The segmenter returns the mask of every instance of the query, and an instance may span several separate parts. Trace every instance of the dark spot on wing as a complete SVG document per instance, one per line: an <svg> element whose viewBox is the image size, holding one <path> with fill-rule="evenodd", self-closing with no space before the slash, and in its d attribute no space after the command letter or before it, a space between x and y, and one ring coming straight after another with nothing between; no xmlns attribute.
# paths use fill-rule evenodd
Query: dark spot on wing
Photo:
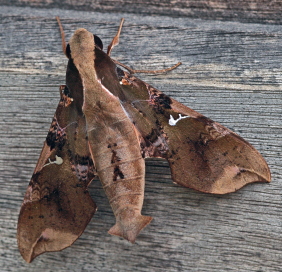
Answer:
<svg viewBox="0 0 282 272"><path fill-rule="evenodd" d="M120 179L124 179L124 175L120 169L119 166L115 166L113 176L113 181L117 181L118 176Z"/></svg>
<svg viewBox="0 0 282 272"><path fill-rule="evenodd" d="M121 68L117 67L116 68L117 74L119 78L119 81L123 80L122 79L126 74L125 73Z"/></svg>
<svg viewBox="0 0 282 272"><path fill-rule="evenodd" d="M150 134L149 134L145 137L149 142L148 144L148 141L146 144L147 146L151 144L149 143L153 143L158 139L159 134L157 130L158 129L152 129Z"/></svg>
<svg viewBox="0 0 282 272"><path fill-rule="evenodd" d="M147 89L150 96L150 103L152 104L155 111L156 112L161 114L165 114L167 109L171 109L171 107L172 101L170 97L164 94L150 85L146 84Z"/></svg>
<svg viewBox="0 0 282 272"><path fill-rule="evenodd" d="M171 106L170 105L172 102L170 97L162 93L158 94L157 92L153 97L155 103L157 108L160 110L163 109L171 109Z"/></svg>
<svg viewBox="0 0 282 272"><path fill-rule="evenodd" d="M121 159L117 156L117 152L114 150L112 150L112 154L111 163L112 164L119 162Z"/></svg>
<svg viewBox="0 0 282 272"><path fill-rule="evenodd" d="M60 104L65 107L67 107L72 103L73 99L70 92L69 88L65 85L61 85L60 87L60 91L61 97Z"/></svg>
<svg viewBox="0 0 282 272"><path fill-rule="evenodd" d="M54 117L50 128L46 138L46 143L50 148L50 150L57 148L60 150L62 149L65 144L66 140L66 135L65 130L59 127L58 123L56 118Z"/></svg>

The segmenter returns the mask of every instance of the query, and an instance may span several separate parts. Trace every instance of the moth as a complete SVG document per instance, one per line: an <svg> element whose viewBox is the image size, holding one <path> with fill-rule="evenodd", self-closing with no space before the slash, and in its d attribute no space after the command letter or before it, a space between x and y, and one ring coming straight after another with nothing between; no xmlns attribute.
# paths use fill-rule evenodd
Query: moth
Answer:
<svg viewBox="0 0 282 272"><path fill-rule="evenodd" d="M141 215L144 195L145 173L145 158L154 157L163 158L168 161L173 181L177 184L207 193L222 194L233 192L245 185L254 182L270 182L270 171L264 159L254 147L232 131L169 97L155 88L134 76L128 68L127 72L119 66L127 67L110 58L111 49L118 43L123 20L117 33L105 54L101 39L82 28L76 30L66 47L63 38L63 48L68 59L65 85L60 86L60 100L45 141L41 154L26 192L19 216L17 234L19 250L22 256L27 262L31 262L36 256L45 252L61 250L71 245L82 233L94 214L97 208L88 191L88 186L97 174L109 201L116 219L115 225L109 230L110 234L122 237L133 243L141 230L150 223L153 217Z"/></svg>

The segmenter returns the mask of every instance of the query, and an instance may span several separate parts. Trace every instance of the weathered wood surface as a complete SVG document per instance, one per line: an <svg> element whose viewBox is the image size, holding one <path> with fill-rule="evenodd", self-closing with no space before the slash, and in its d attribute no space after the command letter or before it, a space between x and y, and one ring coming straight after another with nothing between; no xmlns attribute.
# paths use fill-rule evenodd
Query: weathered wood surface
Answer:
<svg viewBox="0 0 282 272"><path fill-rule="evenodd" d="M245 24L237 22L206 21L197 19L177 18L119 13L86 12L57 9L36 9L0 6L1 21L0 56L1 127L0 136L0 217L0 271L192 271L282 271L281 255L282 251L282 203L281 199L282 175L281 151L282 143L282 79L281 74L282 30L280 25ZM235 193L221 196L204 194L172 184L168 165L162 161L150 159L147 163L146 191L143 214L155 217L152 223L142 231L135 245L106 233L114 223L114 217L99 181L95 181L90 187L91 194L99 208L83 235L69 248L60 252L40 255L32 264L25 264L18 251L16 240L16 227L18 215L23 196L39 155L59 98L58 86L64 83L64 77L67 61L62 52L59 30L55 18L56 14L60 16L68 39L77 27L84 27L100 36L107 46L115 33L121 17L126 18L119 46L114 49L112 56L120 61L137 69L161 69L182 60L183 65L170 73L159 75L138 75L144 80L194 109L232 129L254 145L265 157L271 168L273 180L270 184L252 184Z"/></svg>
<svg viewBox="0 0 282 272"><path fill-rule="evenodd" d="M102 0L85 0L81 1L67 0L50 0L46 1L40 0L2 0L0 1L3 5L20 6L27 6L36 7L69 9L89 11L112 12L119 12L152 15L165 15L174 17L183 16L194 18L224 20L232 20L244 22L271 23L282 23L282 19L281 15L282 9L282 1L248 0L191 0L176 0L172 1L148 0Z"/></svg>

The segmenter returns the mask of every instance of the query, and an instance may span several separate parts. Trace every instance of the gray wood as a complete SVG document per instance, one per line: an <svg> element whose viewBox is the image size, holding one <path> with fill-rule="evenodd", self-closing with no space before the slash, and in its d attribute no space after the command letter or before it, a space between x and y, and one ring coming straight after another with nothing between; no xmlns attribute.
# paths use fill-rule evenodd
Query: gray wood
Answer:
<svg viewBox="0 0 282 272"><path fill-rule="evenodd" d="M81 1L67 0L50 0L46 1L42 0L35 0L31 1L23 0L0 0L1 5L22 6L68 9L91 11L112 12L122 12L149 15L166 15L174 17L185 16L193 18L229 20L258 23L282 23L282 16L281 18L282 6L281 1L249 0L192 0L177 0L171 1L149 0L102 0L85 0Z"/></svg>
<svg viewBox="0 0 282 272"><path fill-rule="evenodd" d="M0 91L1 95L0 122L0 195L0 271L175 271L281 271L282 238L281 231L281 179L282 113L281 74L282 31L279 25L244 24L237 22L226 22L159 16L149 16L119 13L84 12L58 9L38 9L0 6L1 19L0 58ZM234 130L251 143L264 155L272 171L273 181L269 184L252 184L235 193L221 196L204 194L172 184L167 163L160 160L148 160L145 197L143 214L155 217L152 223L142 231L134 245L117 237L110 236L107 231L114 223L114 217L99 181L95 181L90 187L91 194L98 206L98 210L84 233L72 247L60 252L43 254L31 264L25 264L18 251L16 240L16 227L18 214L23 197L37 160L59 99L58 86L64 83L67 60L62 53L60 36L55 15L60 15L68 39L77 27L84 27L99 35L107 46L115 33L121 17L126 18L119 46L112 51L112 57L137 69L160 69L182 61L183 65L170 73L158 75L139 75L139 77L190 107Z"/></svg>

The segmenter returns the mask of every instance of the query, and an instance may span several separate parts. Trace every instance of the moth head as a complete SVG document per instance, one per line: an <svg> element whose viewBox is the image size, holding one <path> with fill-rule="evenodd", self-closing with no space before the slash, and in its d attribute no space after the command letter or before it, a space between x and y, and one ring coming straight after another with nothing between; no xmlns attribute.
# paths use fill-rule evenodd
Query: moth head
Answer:
<svg viewBox="0 0 282 272"><path fill-rule="evenodd" d="M101 50L103 49L103 44L100 38L97 36L93 34L93 36L95 47L96 47ZM66 47L66 55L70 60L71 56L71 53L70 44L68 43Z"/></svg>

